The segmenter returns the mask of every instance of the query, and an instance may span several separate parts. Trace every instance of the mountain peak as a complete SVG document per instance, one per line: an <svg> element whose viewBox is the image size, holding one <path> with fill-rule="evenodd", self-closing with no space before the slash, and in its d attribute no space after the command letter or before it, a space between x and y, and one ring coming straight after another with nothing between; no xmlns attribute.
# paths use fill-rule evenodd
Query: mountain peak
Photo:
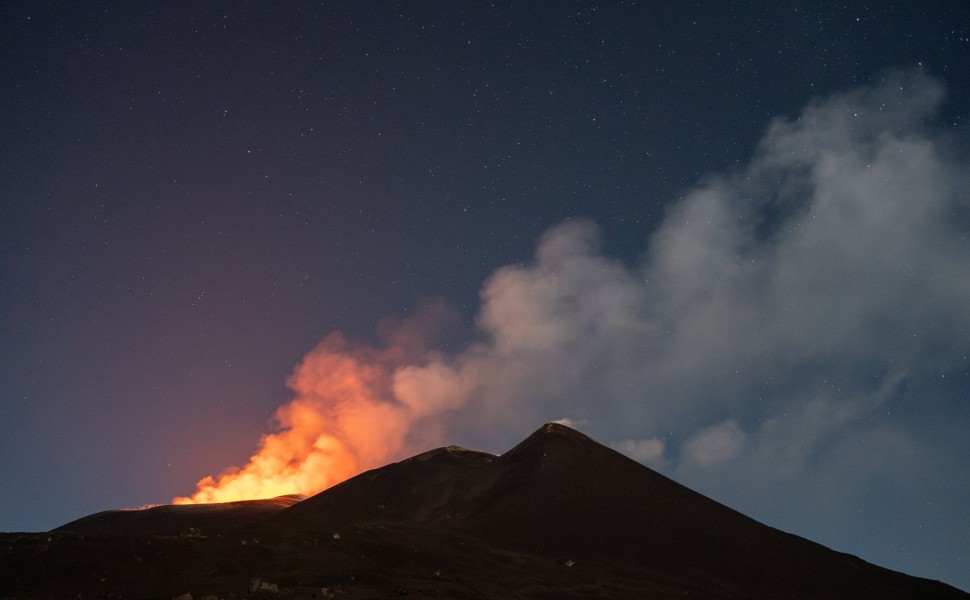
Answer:
<svg viewBox="0 0 970 600"><path fill-rule="evenodd" d="M489 454L472 450L456 445L436 448L408 458L403 461L404 463L417 461L418 462L449 460L455 462L467 464L491 461L495 457Z"/></svg>
<svg viewBox="0 0 970 600"><path fill-rule="evenodd" d="M560 435L568 436L580 439L591 439L585 435L574 429L558 421L554 421L546 423L535 432L535 434Z"/></svg>
<svg viewBox="0 0 970 600"><path fill-rule="evenodd" d="M528 456L533 455L546 457L551 452L557 455L562 454L567 455L582 448L589 449L602 447L599 443L584 434L561 423L555 422L549 422L542 426L520 443L502 455L502 458L507 460L513 457Z"/></svg>

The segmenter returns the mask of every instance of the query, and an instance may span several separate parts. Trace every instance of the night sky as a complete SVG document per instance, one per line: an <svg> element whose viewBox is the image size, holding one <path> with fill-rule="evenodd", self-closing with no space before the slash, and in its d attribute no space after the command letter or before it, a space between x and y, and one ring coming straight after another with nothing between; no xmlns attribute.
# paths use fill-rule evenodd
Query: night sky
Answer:
<svg viewBox="0 0 970 600"><path fill-rule="evenodd" d="M198 479L247 462L265 434L280 430L275 410L306 393L299 381L327 379L327 356L351 356L383 373L373 404L406 415L403 424L366 430L392 447L360 458L363 467L447 443L500 453L548 420L561 419L675 479L766 523L879 564L970 589L970 46L970 3L642 2L255 3L4 2L0 21L0 530L46 530L95 511L163 502L194 492Z"/></svg>

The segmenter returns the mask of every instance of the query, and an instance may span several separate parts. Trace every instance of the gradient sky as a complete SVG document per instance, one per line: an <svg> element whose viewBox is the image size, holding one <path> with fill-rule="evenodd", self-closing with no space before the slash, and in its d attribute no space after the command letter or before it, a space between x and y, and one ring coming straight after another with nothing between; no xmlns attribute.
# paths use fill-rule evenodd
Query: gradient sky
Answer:
<svg viewBox="0 0 970 600"><path fill-rule="evenodd" d="M777 2L257 3L4 2L0 21L0 530L45 530L98 510L160 502L191 492L200 478L246 462L280 406L295 397L286 379L319 342L336 330L358 347L397 348L403 330L426 347L394 371L409 391L386 402L425 402L399 455L433 439L500 453L548 420L569 418L579 429L696 489L766 523L886 566L970 589L970 128L970 3Z"/></svg>

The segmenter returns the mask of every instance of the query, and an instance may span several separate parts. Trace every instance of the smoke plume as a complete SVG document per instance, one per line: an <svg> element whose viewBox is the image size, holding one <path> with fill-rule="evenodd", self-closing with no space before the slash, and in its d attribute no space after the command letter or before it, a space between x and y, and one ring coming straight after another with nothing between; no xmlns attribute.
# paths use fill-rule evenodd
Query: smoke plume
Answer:
<svg viewBox="0 0 970 600"><path fill-rule="evenodd" d="M205 502L319 491L361 471L448 439L500 451L542 422L565 417L584 424L585 431L644 462L666 468L687 480L752 493L791 484L810 500L819 494L847 494L846 473L881 473L887 464L912 464L925 452L944 452L888 415L934 390L956 418L966 420L966 407L929 382L967 368L970 322L969 165L930 124L945 96L941 84L918 71L890 72L877 84L812 101L797 119L774 119L746 168L710 177L671 206L637 265L627 265L602 254L598 227L584 220L568 221L544 233L531 263L500 268L482 287L477 341L452 354L430 350L419 333L404 331L380 348L353 346L336 333L307 355L288 381L297 397L277 412L280 430L265 437L247 466L200 482L197 494L177 501Z"/></svg>

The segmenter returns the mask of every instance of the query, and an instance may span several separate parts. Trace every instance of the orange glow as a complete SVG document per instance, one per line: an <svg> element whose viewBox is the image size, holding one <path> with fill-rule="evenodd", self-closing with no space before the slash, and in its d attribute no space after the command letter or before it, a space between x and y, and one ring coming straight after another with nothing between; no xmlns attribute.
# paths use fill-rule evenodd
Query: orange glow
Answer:
<svg viewBox="0 0 970 600"><path fill-rule="evenodd" d="M216 478L208 476L198 482L196 492L190 496L173 498L175 504L211 503L266 498L295 493L310 495L317 493L365 470L383 465L401 452L414 419L421 415L411 407L395 400L393 389L394 371L405 365L405 359L410 352L405 346L393 345L388 349L350 348L340 334L332 334L304 358L287 382L297 395L292 401L278 409L274 417L281 430L263 437L256 452L244 467L229 469Z"/></svg>

